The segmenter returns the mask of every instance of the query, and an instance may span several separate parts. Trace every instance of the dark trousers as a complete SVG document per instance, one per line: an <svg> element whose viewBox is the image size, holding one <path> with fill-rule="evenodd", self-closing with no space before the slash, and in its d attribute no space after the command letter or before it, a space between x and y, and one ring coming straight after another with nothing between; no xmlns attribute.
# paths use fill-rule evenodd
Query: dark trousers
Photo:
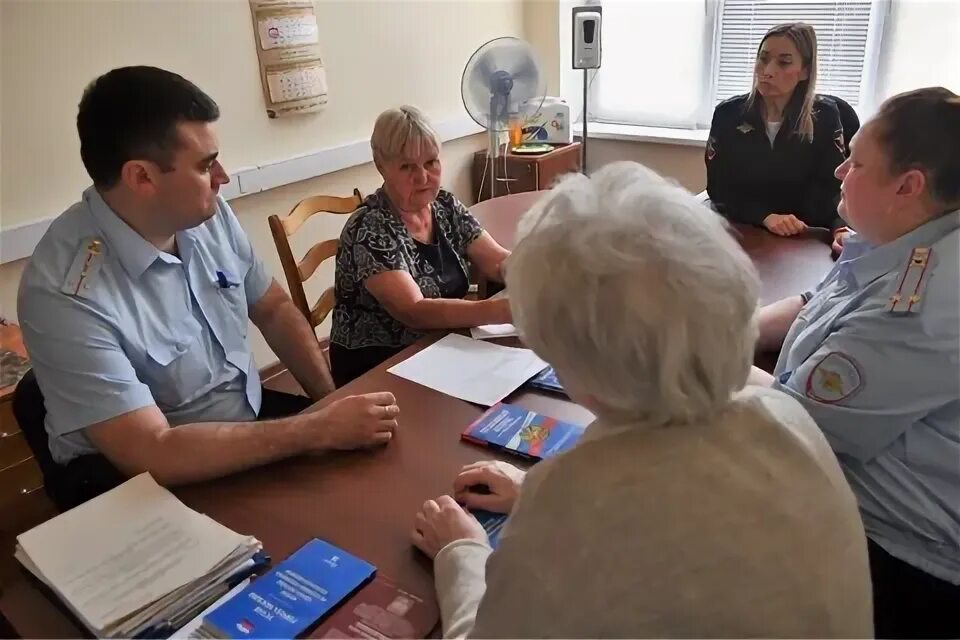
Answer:
<svg viewBox="0 0 960 640"><path fill-rule="evenodd" d="M64 511L79 505L115 487L128 479L101 454L91 454L78 457L64 465L54 464L53 472L45 475L45 487L48 494L60 510ZM267 420L280 418L296 414L310 406L313 402L309 398L275 391L264 388L258 420ZM44 416L40 414L40 424L42 429Z"/></svg>
<svg viewBox="0 0 960 640"><path fill-rule="evenodd" d="M937 578L894 557L871 540L868 544L869 557L873 588L875 634L876 638L960 638L960 586Z"/></svg>
<svg viewBox="0 0 960 640"><path fill-rule="evenodd" d="M337 388L342 387L380 364L391 357L402 351L404 347L366 347L355 349L350 349L331 342L329 350L332 377Z"/></svg>

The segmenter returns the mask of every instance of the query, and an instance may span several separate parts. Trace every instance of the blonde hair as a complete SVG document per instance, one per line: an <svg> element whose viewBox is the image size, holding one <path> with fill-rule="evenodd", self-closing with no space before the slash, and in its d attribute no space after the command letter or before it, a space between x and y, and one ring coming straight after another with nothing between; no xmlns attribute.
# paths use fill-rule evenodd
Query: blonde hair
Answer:
<svg viewBox="0 0 960 640"><path fill-rule="evenodd" d="M521 219L516 246L506 265L505 273L513 319L526 344L554 367L571 394L595 399L598 416L609 421L628 417L652 425L681 424L716 415L744 385L752 364L757 330L754 318L760 282L752 262L728 231L724 219L697 201L693 195L638 163L616 161L589 176L570 174L544 195Z"/></svg>
<svg viewBox="0 0 960 640"><path fill-rule="evenodd" d="M765 40L773 36L784 36L790 39L800 54L804 68L808 70L808 78L800 82L793 92L803 91L803 95L799 115L795 124L794 133L798 133L805 140L812 141L814 136L813 107L815 96L817 73L817 40L816 33L813 27L805 23L798 22L777 25L768 30L758 46L757 53L758 58ZM752 109L760 96L757 89L757 76L754 72L753 86L747 102L747 108Z"/></svg>
<svg viewBox="0 0 960 640"><path fill-rule="evenodd" d="M389 109L380 114L376 120L370 142L374 160L377 164L412 155L419 155L424 145L428 145L440 151L440 138L422 111L415 106L405 105L398 108Z"/></svg>

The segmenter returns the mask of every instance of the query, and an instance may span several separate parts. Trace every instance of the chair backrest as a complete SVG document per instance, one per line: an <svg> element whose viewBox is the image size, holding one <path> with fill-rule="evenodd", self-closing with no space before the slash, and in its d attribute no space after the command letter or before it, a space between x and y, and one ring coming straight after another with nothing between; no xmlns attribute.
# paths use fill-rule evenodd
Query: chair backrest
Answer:
<svg viewBox="0 0 960 640"><path fill-rule="evenodd" d="M314 244L299 262L294 258L288 238L298 231L309 218L318 213L350 214L360 207L364 198L358 189L354 189L352 197L317 196L309 197L299 202L285 217L281 218L275 214L270 216L268 221L286 278L291 297L297 307L314 328L323 322L332 310L334 305L334 287L327 288L312 307L308 304L302 283L310 278L324 261L336 255L339 245L339 239L330 239Z"/></svg>
<svg viewBox="0 0 960 640"><path fill-rule="evenodd" d="M45 425L46 410L43 396L33 370L31 368L18 383L15 389L12 401L12 410L23 435L45 479L45 484L51 484L51 477L56 474L58 466L53 459L49 449L49 440Z"/></svg>
<svg viewBox="0 0 960 640"><path fill-rule="evenodd" d="M860 121L856 112L852 106L844 100L838 97L827 94L822 94L824 97L832 99L837 105L844 134L845 149L845 155L849 158L849 145L852 138L860 128Z"/></svg>

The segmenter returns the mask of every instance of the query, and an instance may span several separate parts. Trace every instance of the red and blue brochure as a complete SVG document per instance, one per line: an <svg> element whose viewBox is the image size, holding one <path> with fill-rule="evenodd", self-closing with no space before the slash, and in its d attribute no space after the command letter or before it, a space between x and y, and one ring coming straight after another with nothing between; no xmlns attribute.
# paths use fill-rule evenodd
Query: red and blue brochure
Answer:
<svg viewBox="0 0 960 640"><path fill-rule="evenodd" d="M510 452L535 460L539 460L556 455L572 448L584 432L584 427L552 418L514 405L499 403L488 410L461 435L464 440Z"/></svg>
<svg viewBox="0 0 960 640"><path fill-rule="evenodd" d="M565 390L559 380L553 367L548 367L542 371L530 380L530 385L536 388L557 393L565 394Z"/></svg>
<svg viewBox="0 0 960 640"><path fill-rule="evenodd" d="M483 527L487 534L489 543L492 548L496 548L498 544L501 531L507 519L507 515L478 509L474 509L470 511Z"/></svg>

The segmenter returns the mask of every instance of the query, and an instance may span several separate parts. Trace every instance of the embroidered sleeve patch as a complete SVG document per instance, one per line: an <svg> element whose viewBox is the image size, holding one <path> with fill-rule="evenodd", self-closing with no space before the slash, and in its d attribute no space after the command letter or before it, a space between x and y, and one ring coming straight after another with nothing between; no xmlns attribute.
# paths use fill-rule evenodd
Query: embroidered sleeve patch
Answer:
<svg viewBox="0 0 960 640"><path fill-rule="evenodd" d="M716 151L715 140L713 136L710 136L708 139L706 149L706 157L708 161L712 161L716 156Z"/></svg>
<svg viewBox="0 0 960 640"><path fill-rule="evenodd" d="M837 130L834 134L834 139L833 139L835 146L840 153L846 155L846 147L844 138L844 134L842 128Z"/></svg>
<svg viewBox="0 0 960 640"><path fill-rule="evenodd" d="M839 352L831 352L821 360L810 372L806 381L805 390L807 397L825 404L835 404L851 397L863 386L863 378L860 366L851 357Z"/></svg>

